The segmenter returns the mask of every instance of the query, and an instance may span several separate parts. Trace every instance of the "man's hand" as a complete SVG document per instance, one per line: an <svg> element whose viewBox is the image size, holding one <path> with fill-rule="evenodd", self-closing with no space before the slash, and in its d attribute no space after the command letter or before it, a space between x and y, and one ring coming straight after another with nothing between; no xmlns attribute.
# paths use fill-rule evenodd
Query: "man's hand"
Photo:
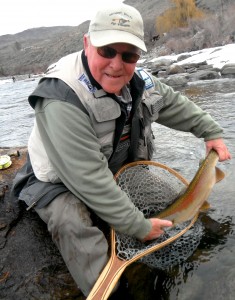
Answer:
<svg viewBox="0 0 235 300"><path fill-rule="evenodd" d="M206 144L206 149L207 155L211 149L213 149L218 153L219 157L219 161L223 161L231 159L232 157L227 148L222 138L218 139L216 139L207 141Z"/></svg>
<svg viewBox="0 0 235 300"><path fill-rule="evenodd" d="M173 225L171 221L159 219L157 218L152 218L150 219L149 219L152 224L152 228L148 235L142 240L143 242L154 239L158 238L160 235L164 233L164 227L171 227Z"/></svg>

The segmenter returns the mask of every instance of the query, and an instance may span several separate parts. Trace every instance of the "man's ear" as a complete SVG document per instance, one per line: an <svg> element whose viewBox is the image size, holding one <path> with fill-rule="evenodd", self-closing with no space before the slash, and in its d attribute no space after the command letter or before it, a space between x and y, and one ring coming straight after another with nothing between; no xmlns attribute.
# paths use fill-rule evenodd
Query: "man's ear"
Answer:
<svg viewBox="0 0 235 300"><path fill-rule="evenodd" d="M85 52L86 55L86 51L89 45L89 43L90 43L88 34L85 34L83 38L83 44Z"/></svg>

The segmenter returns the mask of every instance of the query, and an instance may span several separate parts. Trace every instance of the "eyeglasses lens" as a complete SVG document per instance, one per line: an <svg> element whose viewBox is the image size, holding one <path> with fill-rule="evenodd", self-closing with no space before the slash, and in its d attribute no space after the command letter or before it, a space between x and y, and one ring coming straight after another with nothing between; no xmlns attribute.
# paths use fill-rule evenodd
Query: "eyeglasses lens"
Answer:
<svg viewBox="0 0 235 300"><path fill-rule="evenodd" d="M98 47L97 49L97 53L101 56L105 58L110 59L114 58L119 52L118 52L114 49L110 47L106 46L102 47ZM122 52L124 53L120 53L122 57L123 62L128 63L136 63L138 60L140 56L136 53L130 52Z"/></svg>

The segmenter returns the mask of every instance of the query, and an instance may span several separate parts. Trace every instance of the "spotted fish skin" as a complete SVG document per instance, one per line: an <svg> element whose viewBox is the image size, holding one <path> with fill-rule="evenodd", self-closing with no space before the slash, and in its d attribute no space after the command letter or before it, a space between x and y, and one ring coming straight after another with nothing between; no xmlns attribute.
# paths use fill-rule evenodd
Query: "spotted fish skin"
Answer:
<svg viewBox="0 0 235 300"><path fill-rule="evenodd" d="M215 183L220 181L226 176L220 169L216 167L219 157L215 150L211 150L207 156L203 161L200 166L197 172L184 193L178 198L168 207L164 210L158 214L153 217L157 218L164 219L172 221L174 225L180 224L185 221L191 220L199 211L208 198Z"/></svg>

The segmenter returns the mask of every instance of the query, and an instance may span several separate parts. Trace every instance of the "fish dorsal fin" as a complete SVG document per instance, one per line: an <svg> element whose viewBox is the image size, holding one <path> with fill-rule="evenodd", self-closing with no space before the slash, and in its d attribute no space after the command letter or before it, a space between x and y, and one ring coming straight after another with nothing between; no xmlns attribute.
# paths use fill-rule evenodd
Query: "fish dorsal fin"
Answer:
<svg viewBox="0 0 235 300"><path fill-rule="evenodd" d="M215 167L216 177L216 182L218 182L222 180L225 176L225 173L217 167Z"/></svg>

